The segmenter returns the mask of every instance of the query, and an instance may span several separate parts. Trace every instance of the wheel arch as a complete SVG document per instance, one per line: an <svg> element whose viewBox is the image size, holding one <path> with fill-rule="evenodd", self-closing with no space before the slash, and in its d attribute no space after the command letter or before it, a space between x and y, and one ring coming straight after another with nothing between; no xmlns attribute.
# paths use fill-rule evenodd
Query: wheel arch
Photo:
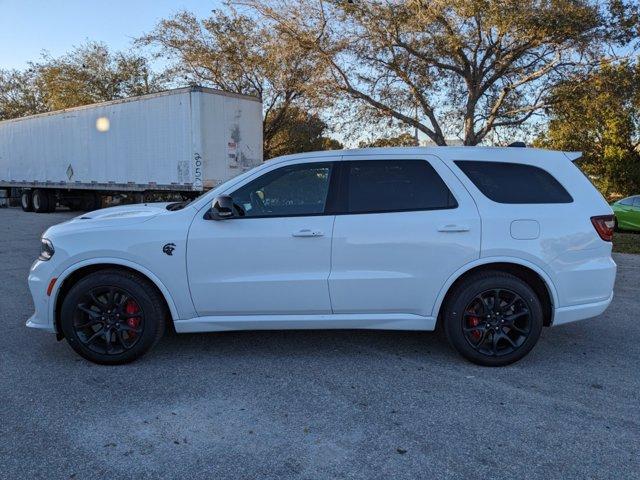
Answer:
<svg viewBox="0 0 640 480"><path fill-rule="evenodd" d="M58 337L61 338L62 332L60 325L60 310L65 297L72 287L81 279L92 273L107 269L118 269L131 272L144 277L153 285L164 300L166 308L169 313L169 323L173 329L173 323L178 317L177 309L169 291L163 283L151 272L145 268L135 263L120 259L93 259L95 260L81 262L73 265L65 270L58 278L51 296L50 309L50 314Z"/></svg>
<svg viewBox="0 0 640 480"><path fill-rule="evenodd" d="M441 290L438 296L434 310L434 314L439 324L443 308L457 285L470 275L483 271L495 270L509 273L519 278L531 286L539 297L543 307L545 327L553 324L554 305L558 305L558 299L555 287L549 276L538 266L520 259L496 257L494 258L485 258L464 266L451 276Z"/></svg>

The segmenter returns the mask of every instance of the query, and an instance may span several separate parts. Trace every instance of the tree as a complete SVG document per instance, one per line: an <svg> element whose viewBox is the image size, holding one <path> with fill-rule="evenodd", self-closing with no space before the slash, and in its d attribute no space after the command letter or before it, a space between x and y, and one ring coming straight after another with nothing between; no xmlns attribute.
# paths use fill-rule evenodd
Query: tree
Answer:
<svg viewBox="0 0 640 480"><path fill-rule="evenodd" d="M382 147L405 146L418 146L418 143L414 135L405 132L393 137L382 137L370 142L362 141L358 144L360 148L373 147Z"/></svg>
<svg viewBox="0 0 640 480"><path fill-rule="evenodd" d="M605 65L582 81L567 81L557 86L553 91L554 105L550 112L549 130L535 143L540 146L568 151L583 151L583 157L579 164L605 196L635 194L640 192L640 67L638 63L625 62L619 65Z"/></svg>
<svg viewBox="0 0 640 480"><path fill-rule="evenodd" d="M329 97L356 100L360 108L357 119L369 124L375 119L387 122L391 119L418 129L438 145L445 145L447 136L463 138L465 145L475 145L497 131L521 126L548 107L550 90L554 84L570 75L584 75L602 56L604 48L625 45L637 36L638 4L621 0L603 2L580 0L379 0L366 1L322 0L236 0L236 4L251 8L317 64L315 80Z"/></svg>
<svg viewBox="0 0 640 480"><path fill-rule="evenodd" d="M145 58L141 56L123 52L111 53L105 44L90 42L58 58L45 55L43 61L31 67L38 71L37 84L50 110L55 110L151 93L160 90L163 86L163 79L152 73Z"/></svg>
<svg viewBox="0 0 640 480"><path fill-rule="evenodd" d="M300 118L298 108L304 105L308 109L312 104L312 77L316 74L315 65L296 43L276 30L257 23L254 19L231 10L227 14L215 9L209 18L199 20L191 13L182 11L170 19L162 20L153 31L138 40L138 45L152 47L156 55L172 62L170 71L173 76L182 80L237 93L257 96L262 99L264 111L264 154L267 159L283 150L282 143L284 138L291 135L291 121ZM318 126L309 126L312 130Z"/></svg>
<svg viewBox="0 0 640 480"><path fill-rule="evenodd" d="M325 136L328 126L317 114L312 114L299 107L289 107L279 129L270 137L268 145L265 141L265 150L269 153L270 157L264 157L269 158L282 155L321 150L333 150L342 149L343 145L336 140Z"/></svg>
<svg viewBox="0 0 640 480"><path fill-rule="evenodd" d="M32 68L23 71L13 70L0 70L0 120L15 118L33 114L42 113L48 110L42 95L36 85L36 74Z"/></svg>
<svg viewBox="0 0 640 480"><path fill-rule="evenodd" d="M56 110L150 93L162 89L165 83L162 77L153 73L144 57L126 52L111 53L105 44L90 42L60 57L55 57L45 54L39 62L31 62L25 71L0 71L0 118L10 118Z"/></svg>

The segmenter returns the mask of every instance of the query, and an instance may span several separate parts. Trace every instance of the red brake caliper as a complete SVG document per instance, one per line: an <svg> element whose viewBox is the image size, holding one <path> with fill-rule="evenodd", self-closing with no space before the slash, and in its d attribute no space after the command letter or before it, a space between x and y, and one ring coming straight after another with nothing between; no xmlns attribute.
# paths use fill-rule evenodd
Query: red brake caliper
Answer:
<svg viewBox="0 0 640 480"><path fill-rule="evenodd" d="M129 315L133 315L134 314L139 313L140 310L136 302L130 299L125 305L125 313ZM140 317L131 317L127 319L127 325L132 328L137 329L140 324ZM128 331L129 336L133 337L137 336L137 332L133 331Z"/></svg>
<svg viewBox="0 0 640 480"><path fill-rule="evenodd" d="M475 316L470 316L468 317L469 327L477 327L480 323L480 318L479 318ZM473 330L471 333L472 338L477 341L481 338L481 332L478 330ZM473 313L475 312L471 312L469 313Z"/></svg>

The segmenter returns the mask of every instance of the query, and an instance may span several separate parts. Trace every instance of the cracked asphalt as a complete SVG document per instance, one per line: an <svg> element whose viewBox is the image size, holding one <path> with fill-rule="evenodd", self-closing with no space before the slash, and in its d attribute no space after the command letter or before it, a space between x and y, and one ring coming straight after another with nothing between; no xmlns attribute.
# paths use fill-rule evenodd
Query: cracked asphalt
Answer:
<svg viewBox="0 0 640 480"><path fill-rule="evenodd" d="M51 335L24 327L33 307L26 282L29 266L39 252L39 236L48 226L72 217L72 213L28 214L13 208L0 210L0 436L0 479L155 479L159 478L220 479L380 479L453 478L603 479L640 478L640 256L615 255L619 268L615 299L606 313L595 319L544 330L538 346L522 361L508 368L492 369L470 365L452 351L441 336L433 333L359 331L314 331L236 332L167 336L139 362L118 368L88 364Z"/></svg>

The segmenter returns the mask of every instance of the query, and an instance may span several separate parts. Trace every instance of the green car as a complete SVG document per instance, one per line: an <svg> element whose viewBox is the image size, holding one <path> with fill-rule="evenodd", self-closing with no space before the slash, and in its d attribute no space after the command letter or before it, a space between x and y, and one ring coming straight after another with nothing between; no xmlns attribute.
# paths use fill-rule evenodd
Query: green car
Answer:
<svg viewBox="0 0 640 480"><path fill-rule="evenodd" d="M616 227L622 230L629 230L640 231L640 194L622 199L611 204L611 206L615 214L616 220Z"/></svg>

